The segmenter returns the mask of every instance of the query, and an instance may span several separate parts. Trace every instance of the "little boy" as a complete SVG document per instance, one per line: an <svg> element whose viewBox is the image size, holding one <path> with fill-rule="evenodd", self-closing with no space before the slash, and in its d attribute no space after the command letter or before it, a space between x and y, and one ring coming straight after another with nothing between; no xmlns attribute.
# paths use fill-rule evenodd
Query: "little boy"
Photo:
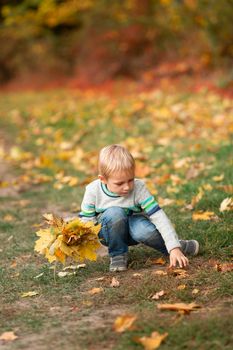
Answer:
<svg viewBox="0 0 233 350"><path fill-rule="evenodd" d="M184 267L188 265L188 259L184 254L196 255L199 250L199 243L195 240L179 240L174 229L165 213L160 207L146 187L143 181L135 178L135 161L129 151L120 145L115 144L107 146L100 151L99 158L99 174L98 179L87 185L81 207L80 218L84 221L88 221L92 220L96 223L101 223L101 229L99 233L99 237L102 243L108 247L110 258L110 272L123 271L127 269L128 246L142 243L157 250L166 255L170 254L170 267L175 267L178 262L180 267Z"/></svg>

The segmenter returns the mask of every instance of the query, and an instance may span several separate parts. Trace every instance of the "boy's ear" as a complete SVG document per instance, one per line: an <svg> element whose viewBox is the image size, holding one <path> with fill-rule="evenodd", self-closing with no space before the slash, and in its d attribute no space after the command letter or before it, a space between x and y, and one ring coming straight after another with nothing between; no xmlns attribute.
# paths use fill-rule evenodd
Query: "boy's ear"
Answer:
<svg viewBox="0 0 233 350"><path fill-rule="evenodd" d="M105 177L103 175L99 174L98 177L102 183L103 182L105 185L106 183L107 182Z"/></svg>

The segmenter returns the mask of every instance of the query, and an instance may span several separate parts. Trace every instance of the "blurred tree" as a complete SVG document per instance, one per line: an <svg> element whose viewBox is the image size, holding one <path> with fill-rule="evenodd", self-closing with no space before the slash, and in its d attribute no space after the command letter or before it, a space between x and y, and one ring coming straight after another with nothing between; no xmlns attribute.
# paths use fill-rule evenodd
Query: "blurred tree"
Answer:
<svg viewBox="0 0 233 350"><path fill-rule="evenodd" d="M0 80L5 81L18 74L39 70L43 73L55 73L72 74L76 71L80 73L84 72L84 65L88 65L89 77L95 77L99 80L109 76L126 75L135 76L139 70L151 65L160 57L166 55L180 56L190 54L198 55L205 64L215 64L226 59L232 58L233 50L233 0L129 0L119 1L99 0L32 0L14 1L2 0L0 4L0 42L1 48L0 67Z"/></svg>

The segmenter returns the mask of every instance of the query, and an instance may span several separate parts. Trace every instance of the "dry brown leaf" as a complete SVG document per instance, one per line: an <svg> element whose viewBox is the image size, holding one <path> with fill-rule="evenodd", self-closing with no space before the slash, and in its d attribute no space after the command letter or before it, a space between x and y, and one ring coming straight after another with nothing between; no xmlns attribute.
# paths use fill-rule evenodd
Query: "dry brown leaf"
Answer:
<svg viewBox="0 0 233 350"><path fill-rule="evenodd" d="M198 194L192 198L191 203L192 208L201 200L204 194L204 192L201 186L199 189L199 190Z"/></svg>
<svg viewBox="0 0 233 350"><path fill-rule="evenodd" d="M151 264L165 265L166 264L166 260L162 258L157 258L155 259L149 259L149 262L153 263Z"/></svg>
<svg viewBox="0 0 233 350"><path fill-rule="evenodd" d="M23 293L21 295L22 298L27 297L29 297L34 296L40 294L38 292L34 291L31 291Z"/></svg>
<svg viewBox="0 0 233 350"><path fill-rule="evenodd" d="M163 276L167 275L167 272L162 270L155 270L157 271L153 271L152 274L156 275Z"/></svg>
<svg viewBox="0 0 233 350"><path fill-rule="evenodd" d="M179 278L187 277L188 276L188 272L184 269L179 268L175 269L171 268L168 268L168 274L175 276L177 276Z"/></svg>
<svg viewBox="0 0 233 350"><path fill-rule="evenodd" d="M117 317L114 323L113 328L115 332L121 333L127 330L132 329L132 326L135 321L137 318L137 316L135 315L130 314L127 314Z"/></svg>
<svg viewBox="0 0 233 350"><path fill-rule="evenodd" d="M173 199L159 197L158 199L159 203L162 207L171 205L176 201Z"/></svg>
<svg viewBox="0 0 233 350"><path fill-rule="evenodd" d="M31 201L26 199L23 199L18 202L18 203L21 207L25 207L29 205L30 203L31 205Z"/></svg>
<svg viewBox="0 0 233 350"><path fill-rule="evenodd" d="M222 175L212 177L213 181L218 182L222 181L224 178L224 174L220 174Z"/></svg>
<svg viewBox="0 0 233 350"><path fill-rule="evenodd" d="M183 285L179 285L177 288L177 290L182 290L186 289L186 285L184 283Z"/></svg>
<svg viewBox="0 0 233 350"><path fill-rule="evenodd" d="M167 193L177 193L181 190L179 188L170 186L167 186L166 189Z"/></svg>
<svg viewBox="0 0 233 350"><path fill-rule="evenodd" d="M215 265L215 269L218 271L223 272L229 272L233 270L233 263L224 263L222 264L218 263Z"/></svg>
<svg viewBox="0 0 233 350"><path fill-rule="evenodd" d="M149 337L145 337L145 336L140 338L136 338L135 341L143 345L144 346L144 350L152 350L157 349L164 340L168 335L168 333L160 334L157 332L152 332L151 336Z"/></svg>
<svg viewBox="0 0 233 350"><path fill-rule="evenodd" d="M96 278L93 280L97 281L101 281L105 280L105 277L98 277L100 278Z"/></svg>
<svg viewBox="0 0 233 350"><path fill-rule="evenodd" d="M219 210L220 210L220 212L226 211L230 211L233 210L233 198L231 197L227 197L229 198L226 198L221 202Z"/></svg>
<svg viewBox="0 0 233 350"><path fill-rule="evenodd" d="M218 218L215 214L214 212L205 211L205 212L200 211L198 212L193 213L192 218L194 221L203 220L217 220Z"/></svg>
<svg viewBox="0 0 233 350"><path fill-rule="evenodd" d="M87 291L87 294L92 295L98 294L102 292L103 292L103 288L99 287L101 288L95 287L97 288L92 288L91 290Z"/></svg>
<svg viewBox="0 0 233 350"><path fill-rule="evenodd" d="M222 189L227 193L232 194L233 194L233 185L221 185L217 186L217 188Z"/></svg>
<svg viewBox="0 0 233 350"><path fill-rule="evenodd" d="M199 293L200 292L198 288L197 290L196 288L192 290L192 294L194 295Z"/></svg>
<svg viewBox="0 0 233 350"><path fill-rule="evenodd" d="M145 164L141 162L137 162L135 171L136 177L144 178L145 177L152 173L154 170L154 169Z"/></svg>
<svg viewBox="0 0 233 350"><path fill-rule="evenodd" d="M15 217L9 214L8 214L4 216L3 219L5 222L10 222L15 221Z"/></svg>
<svg viewBox="0 0 233 350"><path fill-rule="evenodd" d="M151 298L152 300L156 300L161 299L159 298L163 296L167 293L163 290L160 291L154 294Z"/></svg>
<svg viewBox="0 0 233 350"><path fill-rule="evenodd" d="M144 276L140 273L135 273L134 272L133 277L141 277Z"/></svg>
<svg viewBox="0 0 233 350"><path fill-rule="evenodd" d="M1 340L6 342L11 341L13 341L19 337L15 335L14 332L10 331L7 332L5 332L1 334L0 339Z"/></svg>
<svg viewBox="0 0 233 350"><path fill-rule="evenodd" d="M174 304L158 304L158 309L163 310L180 311L187 313L189 313L191 311L195 311L196 309L201 307L201 306L195 303L185 304L187 303L176 303Z"/></svg>
<svg viewBox="0 0 233 350"><path fill-rule="evenodd" d="M118 278L113 277L110 285L112 287L119 287L120 283L117 279Z"/></svg>

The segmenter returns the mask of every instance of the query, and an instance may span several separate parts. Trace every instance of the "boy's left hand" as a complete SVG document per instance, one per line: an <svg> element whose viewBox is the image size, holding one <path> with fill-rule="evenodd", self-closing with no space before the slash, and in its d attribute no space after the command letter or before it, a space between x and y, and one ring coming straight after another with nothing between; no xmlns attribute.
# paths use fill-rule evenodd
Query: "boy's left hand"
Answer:
<svg viewBox="0 0 233 350"><path fill-rule="evenodd" d="M189 261L187 257L182 253L181 249L177 247L177 248L172 249L170 252L170 266L168 267L176 267L177 262L178 263L180 268L186 267L189 263Z"/></svg>

